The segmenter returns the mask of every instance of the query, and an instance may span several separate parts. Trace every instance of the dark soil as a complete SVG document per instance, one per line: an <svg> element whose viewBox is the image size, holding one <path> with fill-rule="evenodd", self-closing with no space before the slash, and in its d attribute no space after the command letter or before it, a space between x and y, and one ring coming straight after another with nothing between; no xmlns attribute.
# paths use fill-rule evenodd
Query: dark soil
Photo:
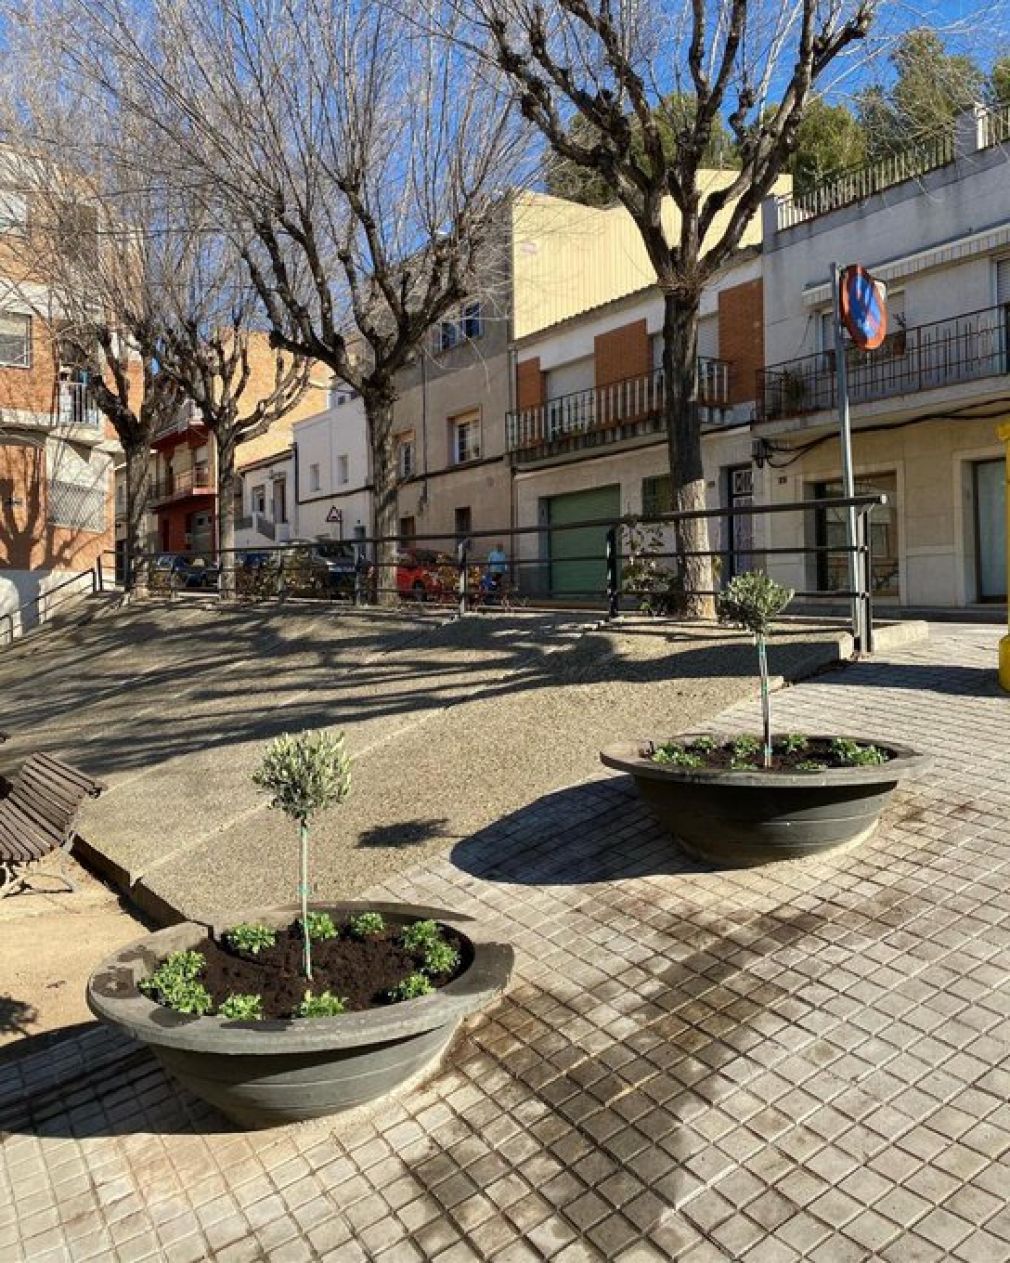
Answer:
<svg viewBox="0 0 1010 1263"><path fill-rule="evenodd" d="M874 765L873 761L853 758L835 746L832 738L804 738L802 748L793 748L796 743L779 737L773 738L771 767L766 769L763 762L763 740L755 737L756 750L746 752L735 747L739 738L715 739L717 743L713 749L699 748L696 738L677 739L655 746L651 744L642 749L642 756L658 764L680 769L711 770L746 770L792 772ZM896 756L887 746L874 746L866 742L853 743L860 750L879 750L885 763ZM681 750L689 759L696 758L699 762L656 758L656 752Z"/></svg>
<svg viewBox="0 0 1010 1263"><path fill-rule="evenodd" d="M207 960L199 979L214 999L214 1011L231 994L259 994L262 998L264 1020L292 1018L309 988L317 996L327 990L343 999L348 1012L390 1005L389 991L420 968L422 953L407 952L400 940L401 927L389 924L383 932L360 939L351 937L343 926L338 938L312 942L312 983L303 976L303 942L299 923L293 923L285 929L278 930L276 944L253 955L231 947L226 940L206 939L194 946ZM454 930L440 924L441 937L460 953L460 966L450 974L430 976L430 982L437 988L445 985L466 970L472 959L472 949L467 939Z"/></svg>

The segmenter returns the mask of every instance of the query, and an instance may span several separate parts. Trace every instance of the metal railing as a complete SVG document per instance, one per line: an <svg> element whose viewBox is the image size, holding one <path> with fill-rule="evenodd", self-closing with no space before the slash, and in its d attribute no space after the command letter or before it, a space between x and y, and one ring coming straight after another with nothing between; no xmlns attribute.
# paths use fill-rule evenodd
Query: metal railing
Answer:
<svg viewBox="0 0 1010 1263"><path fill-rule="evenodd" d="M12 644L18 636L48 622L56 609L70 601L85 594L79 589L73 592L65 591L73 585L88 581L90 594L94 594L103 590L103 574L101 556L94 567L81 571L42 591L13 610L0 612L0 647ZM55 601L51 598L61 592L66 593Z"/></svg>
<svg viewBox="0 0 1010 1263"><path fill-rule="evenodd" d="M65 427L78 427L92 429L100 428L102 417L85 382L60 381L57 398L57 413L59 425Z"/></svg>
<svg viewBox="0 0 1010 1263"><path fill-rule="evenodd" d="M865 352L851 345L846 352L850 403L858 404L1007 374L1009 365L1010 305L1003 305L893 332L877 350ZM806 415L836 408L836 370L834 350L770 366L758 372L758 421L768 421Z"/></svg>
<svg viewBox="0 0 1010 1263"><path fill-rule="evenodd" d="M849 603L853 638L861 652L872 651L874 570L870 517L874 508L887 504L886 494L873 493L766 505L745 505L688 512L589 520L546 526L517 527L471 532L464 541L449 533L432 533L409 543L389 537L342 541L323 540L225 551L235 558L233 595L247 599L330 598L358 604L406 602L447 606L461 614L523 605L542 608L598 608L615 617L623 607L640 608L648 591L637 581L635 562L644 556L665 575L671 592L677 592L680 558L672 543L677 523L699 518L722 526L724 541L690 555L722 559L724 573L770 564L771 570L792 558L813 583L795 584L800 600ZM188 591L211 595L219 590L220 551L190 570L181 554L162 555L161 570L155 554L137 560L147 570L148 588L175 597ZM731 541L730 523L743 518L766 519L790 514L802 516L798 543L762 546ZM810 521L827 510L856 508L857 538L855 545L828 543L806 545ZM856 555L855 587L828 587L836 568L807 562ZM631 535L645 526L656 529L662 538L645 552L631 544ZM344 553L340 568L331 569L319 560L319 549ZM505 545L505 562L490 557L490 548ZM394 549L393 560L380 560L385 545Z"/></svg>
<svg viewBox="0 0 1010 1263"><path fill-rule="evenodd" d="M575 439L589 433L626 427L639 427L645 432L661 424L665 393L663 373L659 371L551 398L541 405L508 413L506 417L506 445L510 453ZM730 366L726 361L699 356L698 365L699 399L703 406L709 408L727 408L729 404Z"/></svg>
<svg viewBox="0 0 1010 1263"><path fill-rule="evenodd" d="M151 504L193 494L201 494L212 491L214 487L209 465L201 463L154 483L151 493Z"/></svg>
<svg viewBox="0 0 1010 1263"><path fill-rule="evenodd" d="M910 179L915 179L952 162L959 153L957 135L959 128L966 122L970 139L966 147L973 151L982 151L1010 141L1010 105L1001 105L977 112L973 110L940 131L881 159L842 172L801 193L786 194L775 198L776 230L781 231L806 221L856 203Z"/></svg>

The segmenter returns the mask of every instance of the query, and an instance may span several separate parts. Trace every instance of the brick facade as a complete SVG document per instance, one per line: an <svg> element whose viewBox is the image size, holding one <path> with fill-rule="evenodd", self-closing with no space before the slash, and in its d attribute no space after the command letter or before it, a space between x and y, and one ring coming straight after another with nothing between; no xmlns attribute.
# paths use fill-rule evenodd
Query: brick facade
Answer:
<svg viewBox="0 0 1010 1263"><path fill-rule="evenodd" d="M730 363L729 400L731 404L747 403L756 398L757 374L764 364L763 283L760 278L720 291L718 295L719 358Z"/></svg>
<svg viewBox="0 0 1010 1263"><path fill-rule="evenodd" d="M645 376L651 372L651 349L646 320L641 319L596 336L594 342L595 385L599 387L630 378Z"/></svg>

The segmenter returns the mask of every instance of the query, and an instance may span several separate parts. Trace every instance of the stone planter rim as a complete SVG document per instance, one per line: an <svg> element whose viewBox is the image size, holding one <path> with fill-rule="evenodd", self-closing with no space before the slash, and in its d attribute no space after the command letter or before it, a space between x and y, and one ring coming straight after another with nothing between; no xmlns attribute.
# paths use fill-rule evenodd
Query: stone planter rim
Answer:
<svg viewBox="0 0 1010 1263"><path fill-rule="evenodd" d="M837 738L875 745L893 751L894 757L883 764L829 769L817 772L689 768L657 764L641 753L649 745L657 746L668 740L687 742L702 736L710 736L720 741L731 740L742 734L707 731L692 731L665 738L616 743L605 748L600 754L601 763L613 769L646 779L670 782L705 784L725 782L741 788L809 788L894 782L924 770L933 762L931 757L892 740L863 735L804 733L809 739L833 740ZM775 733L773 740L790 734Z"/></svg>
<svg viewBox="0 0 1010 1263"><path fill-rule="evenodd" d="M344 914L370 910L407 920L433 919L455 928L471 942L474 954L470 965L457 979L432 994L378 1008L331 1017L260 1021L239 1021L214 1015L201 1017L178 1014L143 995L136 985L171 951L189 949L208 934L250 920L278 926L290 923L301 911L296 904L248 910L208 923L185 921L149 934L112 953L94 970L87 984L87 1003L98 1018L118 1026L145 1043L185 1050L237 1055L266 1055L347 1049L402 1039L453 1023L485 1006L507 983L514 961L513 948L494 939L476 919L437 908L392 902L332 901L310 903L310 910Z"/></svg>

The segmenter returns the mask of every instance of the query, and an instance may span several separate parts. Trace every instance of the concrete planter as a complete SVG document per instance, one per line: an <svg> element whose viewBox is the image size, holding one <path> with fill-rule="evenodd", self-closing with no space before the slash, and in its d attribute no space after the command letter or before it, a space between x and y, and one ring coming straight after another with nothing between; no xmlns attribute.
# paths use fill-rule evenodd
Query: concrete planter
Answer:
<svg viewBox="0 0 1010 1263"><path fill-rule="evenodd" d="M473 957L467 969L452 983L430 995L376 1009L329 1018L250 1022L177 1014L142 995L137 986L171 952L192 948L208 933L205 925L187 922L153 933L109 957L91 976L87 989L88 1004L96 1016L148 1045L168 1072L189 1090L244 1127L266 1127L332 1114L375 1100L432 1065L447 1046L462 1019L488 1005L507 985L515 958L511 947L487 940L472 920L436 909L381 903L313 904L337 917L367 910L381 911L388 924L401 925L428 916L458 930L472 945ZM278 927L288 924L300 913L295 905L237 913L217 928L224 929L241 921L256 921Z"/></svg>
<svg viewBox="0 0 1010 1263"><path fill-rule="evenodd" d="M900 780L927 767L929 758L903 746L859 736L852 739L888 750L895 756L880 766L830 769L820 772L733 771L678 768L654 763L648 758L654 743L622 743L605 749L600 756L605 765L633 776L637 790L685 851L697 858L724 867L748 867L775 860L796 859L858 844L874 832L882 809ZM702 734L693 733L677 738L686 742Z"/></svg>

